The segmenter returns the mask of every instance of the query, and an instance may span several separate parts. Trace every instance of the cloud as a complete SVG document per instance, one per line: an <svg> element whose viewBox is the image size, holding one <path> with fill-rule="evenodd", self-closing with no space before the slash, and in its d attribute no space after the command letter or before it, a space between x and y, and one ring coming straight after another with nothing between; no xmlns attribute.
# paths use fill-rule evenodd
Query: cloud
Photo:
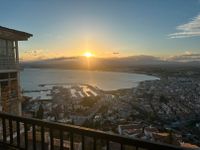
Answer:
<svg viewBox="0 0 200 150"><path fill-rule="evenodd" d="M121 53L117 52L113 52L113 55L119 55Z"/></svg>
<svg viewBox="0 0 200 150"><path fill-rule="evenodd" d="M41 57L43 57L44 50L40 49L36 49L38 50L28 50L20 54L20 59L21 61L28 60L37 59L41 59Z"/></svg>
<svg viewBox="0 0 200 150"><path fill-rule="evenodd" d="M172 56L168 58L169 61L184 62L199 61L200 61L200 53L195 53L187 51L185 53L178 55Z"/></svg>
<svg viewBox="0 0 200 150"><path fill-rule="evenodd" d="M52 58L46 59L44 60L53 61L60 61L73 60L78 59L78 57L55 57L57 58Z"/></svg>
<svg viewBox="0 0 200 150"><path fill-rule="evenodd" d="M174 33L167 35L171 38L184 38L191 37L200 36L200 13L199 15L193 18L192 20L185 24L177 26L176 29L179 30L175 33Z"/></svg>
<svg viewBox="0 0 200 150"><path fill-rule="evenodd" d="M25 51L20 54L20 61L40 61L45 60L58 61L63 60L61 61L68 60L72 60L78 58L76 57L70 57L65 55L63 51L58 51L60 50L56 51L57 50L53 51L49 51L44 49L36 49L32 50L29 50Z"/></svg>

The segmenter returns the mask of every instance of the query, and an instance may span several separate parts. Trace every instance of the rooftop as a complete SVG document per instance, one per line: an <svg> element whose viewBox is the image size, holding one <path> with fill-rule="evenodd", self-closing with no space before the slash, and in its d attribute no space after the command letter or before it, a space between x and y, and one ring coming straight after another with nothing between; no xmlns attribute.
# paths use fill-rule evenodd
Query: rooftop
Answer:
<svg viewBox="0 0 200 150"><path fill-rule="evenodd" d="M8 40L13 40L22 41L29 40L27 39L31 37L34 35L25 32L19 31L12 29L11 29L4 27L0 26L0 38Z"/></svg>

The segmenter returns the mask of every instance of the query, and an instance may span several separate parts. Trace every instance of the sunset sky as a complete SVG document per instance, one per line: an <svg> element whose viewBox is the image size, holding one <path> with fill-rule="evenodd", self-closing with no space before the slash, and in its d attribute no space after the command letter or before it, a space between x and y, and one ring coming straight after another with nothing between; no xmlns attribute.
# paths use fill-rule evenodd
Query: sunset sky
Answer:
<svg viewBox="0 0 200 150"><path fill-rule="evenodd" d="M137 55L151 55L161 57L167 57L185 54L199 55L200 51L200 0L14 0L0 0L0 14L1 26L3 26L32 33L33 37L27 42L20 42L21 57L23 60L40 59L52 58L56 57L81 56L88 52L97 57L119 57Z"/></svg>

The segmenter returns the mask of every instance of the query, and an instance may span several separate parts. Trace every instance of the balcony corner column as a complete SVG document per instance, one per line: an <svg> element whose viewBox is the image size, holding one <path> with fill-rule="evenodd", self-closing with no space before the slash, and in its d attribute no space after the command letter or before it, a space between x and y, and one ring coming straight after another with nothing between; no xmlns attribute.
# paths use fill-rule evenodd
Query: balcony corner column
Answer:
<svg viewBox="0 0 200 150"><path fill-rule="evenodd" d="M19 63L19 58L18 45L18 41L15 41L15 45L16 55L16 62L18 66Z"/></svg>

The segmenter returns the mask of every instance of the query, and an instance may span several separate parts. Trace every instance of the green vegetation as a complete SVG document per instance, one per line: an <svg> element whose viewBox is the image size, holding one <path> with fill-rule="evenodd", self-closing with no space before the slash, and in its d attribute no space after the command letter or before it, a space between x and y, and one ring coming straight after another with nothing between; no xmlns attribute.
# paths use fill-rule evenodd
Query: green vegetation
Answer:
<svg viewBox="0 0 200 150"><path fill-rule="evenodd" d="M163 103L167 104L169 102L167 98L163 95L161 95L159 100L162 104Z"/></svg>
<svg viewBox="0 0 200 150"><path fill-rule="evenodd" d="M91 107L101 98L99 97L84 97L82 101L80 102L80 106L81 105L85 107Z"/></svg>

